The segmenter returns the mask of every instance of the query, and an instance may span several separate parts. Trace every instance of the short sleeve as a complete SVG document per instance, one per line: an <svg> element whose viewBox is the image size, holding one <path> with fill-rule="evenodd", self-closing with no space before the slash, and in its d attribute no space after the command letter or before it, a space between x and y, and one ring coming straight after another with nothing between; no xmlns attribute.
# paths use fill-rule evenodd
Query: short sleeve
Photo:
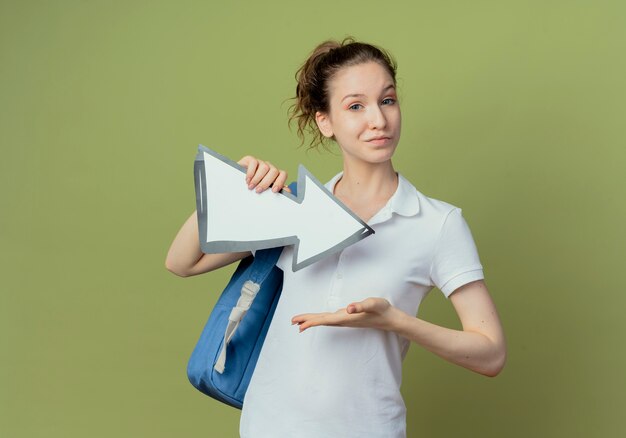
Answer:
<svg viewBox="0 0 626 438"><path fill-rule="evenodd" d="M450 211L446 217L439 235L432 261L430 273L430 281L448 297L459 287L473 281L484 279L483 269L474 240L469 227L462 215L462 210L457 207Z"/></svg>

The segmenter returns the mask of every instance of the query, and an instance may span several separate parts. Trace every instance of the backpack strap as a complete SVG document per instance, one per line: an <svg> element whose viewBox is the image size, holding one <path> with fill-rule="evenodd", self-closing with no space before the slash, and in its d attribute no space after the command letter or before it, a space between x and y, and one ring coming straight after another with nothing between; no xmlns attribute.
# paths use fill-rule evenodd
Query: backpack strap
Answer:
<svg viewBox="0 0 626 438"><path fill-rule="evenodd" d="M241 294L236 304L231 311L225 333L221 351L213 368L220 374L224 372L226 359L226 353L227 347L235 333L241 321L252 304L263 283L270 274L277 262L284 248L283 247L265 249L256 251L251 265L249 269L249 279L245 281L241 290ZM293 182L289 186L293 194L296 194L297 183Z"/></svg>

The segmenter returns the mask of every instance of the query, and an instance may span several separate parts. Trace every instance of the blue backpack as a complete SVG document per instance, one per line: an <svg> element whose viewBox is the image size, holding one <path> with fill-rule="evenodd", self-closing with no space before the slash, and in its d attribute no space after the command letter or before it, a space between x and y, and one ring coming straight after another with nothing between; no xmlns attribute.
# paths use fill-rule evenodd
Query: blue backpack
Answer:
<svg viewBox="0 0 626 438"><path fill-rule="evenodd" d="M263 343L282 290L283 278L283 271L275 266L284 247L257 250L254 256L249 256L242 260L214 307L188 362L187 375L192 385L205 394L231 406L241 409L246 391L249 384ZM290 188L295 196L296 183L291 183Z"/></svg>

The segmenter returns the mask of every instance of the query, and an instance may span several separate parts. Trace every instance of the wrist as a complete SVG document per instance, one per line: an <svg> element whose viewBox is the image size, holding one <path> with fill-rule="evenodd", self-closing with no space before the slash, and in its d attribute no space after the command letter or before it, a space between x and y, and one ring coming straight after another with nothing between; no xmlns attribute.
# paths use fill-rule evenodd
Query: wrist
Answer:
<svg viewBox="0 0 626 438"><path fill-rule="evenodd" d="M393 306L389 308L390 313L389 322L387 330L395 333L401 335L402 327L404 326L405 322L410 316L405 312Z"/></svg>

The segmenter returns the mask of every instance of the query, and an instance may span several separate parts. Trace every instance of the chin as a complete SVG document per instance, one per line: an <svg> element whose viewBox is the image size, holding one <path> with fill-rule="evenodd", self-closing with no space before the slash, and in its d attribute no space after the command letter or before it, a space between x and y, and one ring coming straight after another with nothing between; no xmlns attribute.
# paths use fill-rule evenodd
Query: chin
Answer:
<svg viewBox="0 0 626 438"><path fill-rule="evenodd" d="M350 157L357 160L372 164L378 164L390 161L394 154L397 146L395 145L381 146L377 146L367 145L368 147L360 149L362 150L351 151L341 148L344 156L344 158Z"/></svg>
<svg viewBox="0 0 626 438"><path fill-rule="evenodd" d="M366 161L372 164L378 164L387 162L391 160L393 156L393 152L389 153L379 154L372 154L367 157L363 157L364 161Z"/></svg>
<svg viewBox="0 0 626 438"><path fill-rule="evenodd" d="M395 146L391 147L384 147L378 148L372 151L373 153L369 155L375 159L377 161L387 161L391 159L395 152L396 148Z"/></svg>

